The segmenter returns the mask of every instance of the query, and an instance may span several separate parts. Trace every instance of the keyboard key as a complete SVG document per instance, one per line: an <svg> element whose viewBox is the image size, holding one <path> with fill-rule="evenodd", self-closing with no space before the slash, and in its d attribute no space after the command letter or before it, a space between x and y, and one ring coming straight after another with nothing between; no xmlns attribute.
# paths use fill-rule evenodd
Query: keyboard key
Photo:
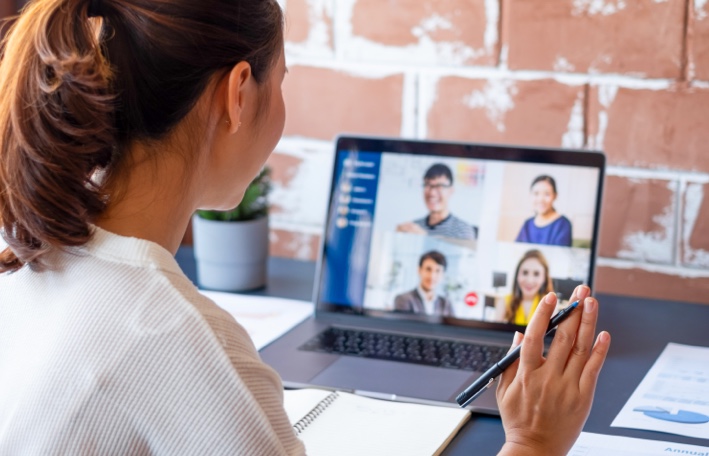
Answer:
<svg viewBox="0 0 709 456"><path fill-rule="evenodd" d="M355 330L331 327L319 334L298 348L303 350L396 361L471 371L483 371L503 357L507 351L506 347L485 345L459 341L443 340L430 338L393 335L371 331Z"/></svg>

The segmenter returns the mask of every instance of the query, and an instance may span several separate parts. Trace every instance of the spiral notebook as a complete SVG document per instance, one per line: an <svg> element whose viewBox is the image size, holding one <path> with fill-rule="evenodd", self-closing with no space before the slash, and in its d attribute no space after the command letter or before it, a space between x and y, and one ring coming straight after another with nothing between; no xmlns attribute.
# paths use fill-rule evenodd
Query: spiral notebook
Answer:
<svg viewBox="0 0 709 456"><path fill-rule="evenodd" d="M286 412L296 433L305 445L309 456L328 455L385 455L398 454L430 456L440 454L471 415L468 410L456 408L382 400L340 391L335 392L326 390L306 389L284 390L284 404Z"/></svg>

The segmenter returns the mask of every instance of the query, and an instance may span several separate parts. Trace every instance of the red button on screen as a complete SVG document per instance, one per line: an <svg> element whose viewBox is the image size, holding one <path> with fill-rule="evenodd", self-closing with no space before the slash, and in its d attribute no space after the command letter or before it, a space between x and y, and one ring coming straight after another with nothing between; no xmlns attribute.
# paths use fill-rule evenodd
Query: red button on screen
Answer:
<svg viewBox="0 0 709 456"><path fill-rule="evenodd" d="M471 307L475 306L478 303L479 299L477 293L473 292L469 292L465 297L465 304Z"/></svg>

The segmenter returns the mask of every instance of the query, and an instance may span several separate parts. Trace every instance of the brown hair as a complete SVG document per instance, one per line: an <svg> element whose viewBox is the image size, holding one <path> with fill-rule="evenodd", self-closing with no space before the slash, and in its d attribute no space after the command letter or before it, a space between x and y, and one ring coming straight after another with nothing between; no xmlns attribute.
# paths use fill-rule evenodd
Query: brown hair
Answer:
<svg viewBox="0 0 709 456"><path fill-rule="evenodd" d="M510 323L514 323L516 314L522 302L522 292L517 279L522 265L527 259L535 259L540 262L544 269L545 277L545 282L537 292L537 297L540 299L548 293L553 291L553 283L549 273L549 268L548 263L541 251L535 249L527 251L519 261L516 268L513 283L513 292L512 299L505 313L505 320Z"/></svg>
<svg viewBox="0 0 709 456"><path fill-rule="evenodd" d="M444 271L447 267L446 257L441 253L435 250L424 253L420 258L419 263L419 268L423 267L423 264L426 259L430 259L439 265L443 267Z"/></svg>
<svg viewBox="0 0 709 456"><path fill-rule="evenodd" d="M554 178L548 175L540 175L535 178L530 186L530 189L534 187L537 183L542 182L547 182L551 187L555 195L557 194L556 184Z"/></svg>
<svg viewBox="0 0 709 456"><path fill-rule="evenodd" d="M85 244L91 237L90 224L104 211L109 197L105 186L120 169L127 146L135 142L162 139L190 112L214 76L241 61L249 62L256 83L264 82L280 53L283 37L283 15L276 0L36 0L30 3L12 26L3 43L3 54L0 72L0 230L9 247L0 254L0 273L16 270L26 264L43 269L42 256L51 249Z"/></svg>

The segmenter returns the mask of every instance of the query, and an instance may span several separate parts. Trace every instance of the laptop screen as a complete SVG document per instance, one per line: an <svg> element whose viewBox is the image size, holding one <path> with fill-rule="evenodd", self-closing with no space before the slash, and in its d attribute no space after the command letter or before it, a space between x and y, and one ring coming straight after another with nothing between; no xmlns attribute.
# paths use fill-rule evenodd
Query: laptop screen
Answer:
<svg viewBox="0 0 709 456"><path fill-rule="evenodd" d="M547 149L374 138L339 137L337 143L318 288L318 310L382 318L416 320L437 324L508 328L525 326L543 295L553 290L559 298L559 307L565 306L578 283L592 285L604 167L603 153Z"/></svg>

